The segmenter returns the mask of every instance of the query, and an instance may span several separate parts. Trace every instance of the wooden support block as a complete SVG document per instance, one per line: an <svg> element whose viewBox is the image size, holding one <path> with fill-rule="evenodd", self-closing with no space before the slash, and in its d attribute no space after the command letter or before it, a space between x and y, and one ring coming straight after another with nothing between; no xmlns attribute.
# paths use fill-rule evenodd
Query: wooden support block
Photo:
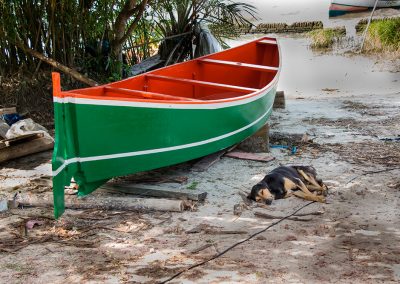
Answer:
<svg viewBox="0 0 400 284"><path fill-rule="evenodd" d="M265 152L269 152L269 124L267 124L262 127L252 136L248 138L239 144L237 148L245 152L251 152L256 153Z"/></svg>
<svg viewBox="0 0 400 284"><path fill-rule="evenodd" d="M221 157L225 154L227 150L225 149L223 150L222 150L206 156L204 157L193 165L192 170L197 172L201 172L205 171L215 163L220 160Z"/></svg>
<svg viewBox="0 0 400 284"><path fill-rule="evenodd" d="M12 107L8 108L4 108L0 109L0 115L11 114L17 113L16 108L17 107Z"/></svg>
<svg viewBox="0 0 400 284"><path fill-rule="evenodd" d="M163 187L141 184L106 184L102 186L101 185L100 189L104 189L109 191L118 192L137 195L141 196L145 196L163 198L168 198L186 200L200 201L204 201L207 195L207 192L194 193L192 192L180 192L175 189L171 189Z"/></svg>
<svg viewBox="0 0 400 284"><path fill-rule="evenodd" d="M275 97L275 99L273 105L273 109L277 109L278 108L284 109L285 107L285 98L284 91L277 91Z"/></svg>
<svg viewBox="0 0 400 284"><path fill-rule="evenodd" d="M19 143L14 145L10 145L4 148L0 148L0 163L13 159L32 154L52 149L54 145L54 141L46 137L42 137L37 139L31 140L24 143Z"/></svg>
<svg viewBox="0 0 400 284"><path fill-rule="evenodd" d="M13 138L2 140L2 144L4 144L8 147L14 145L23 143L40 138L44 137L44 133L33 133L31 134L27 134L23 135ZM1 145L0 147L1 149Z"/></svg>

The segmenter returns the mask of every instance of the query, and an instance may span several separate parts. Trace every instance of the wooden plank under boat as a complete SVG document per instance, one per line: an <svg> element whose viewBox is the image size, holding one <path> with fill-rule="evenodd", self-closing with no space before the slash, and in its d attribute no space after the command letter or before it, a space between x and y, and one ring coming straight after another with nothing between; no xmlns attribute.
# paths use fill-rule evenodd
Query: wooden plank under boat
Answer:
<svg viewBox="0 0 400 284"><path fill-rule="evenodd" d="M55 122L55 144L52 162L55 218L59 218L64 211L64 187L70 184L72 177L79 184L78 195L82 196L90 193L113 177L164 167L204 156L235 144L250 136L265 124L271 113L281 65L279 47L276 39L264 37L246 44L217 53L152 71L132 78L97 87L61 92L59 73L53 73L53 87Z"/></svg>
<svg viewBox="0 0 400 284"><path fill-rule="evenodd" d="M331 4L329 10L329 16L332 17L343 15L347 13L357 12L361 12L366 11L373 8L375 4L375 0L331 0ZM400 0L378 0L377 8L400 8Z"/></svg>

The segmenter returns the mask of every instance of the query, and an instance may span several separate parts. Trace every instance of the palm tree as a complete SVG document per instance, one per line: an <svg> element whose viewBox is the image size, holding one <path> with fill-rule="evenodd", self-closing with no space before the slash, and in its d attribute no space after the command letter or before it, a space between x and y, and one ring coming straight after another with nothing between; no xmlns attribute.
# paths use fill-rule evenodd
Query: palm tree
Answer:
<svg viewBox="0 0 400 284"><path fill-rule="evenodd" d="M194 57L195 53L193 49L193 44L199 47L201 35L204 31L204 27L208 27L222 46L226 47L224 39L238 35L234 32L238 26L251 25L250 20L255 18L256 10L254 6L240 2L235 2L231 0L156 0L152 2L151 9L153 9L156 26L162 38L169 38L162 42L159 49L159 53L166 65L186 60Z"/></svg>

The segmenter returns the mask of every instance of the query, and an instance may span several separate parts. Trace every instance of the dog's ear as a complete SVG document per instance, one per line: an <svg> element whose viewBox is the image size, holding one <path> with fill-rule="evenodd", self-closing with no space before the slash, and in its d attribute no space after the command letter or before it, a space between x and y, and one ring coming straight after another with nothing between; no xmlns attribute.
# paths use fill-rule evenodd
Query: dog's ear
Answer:
<svg viewBox="0 0 400 284"><path fill-rule="evenodd" d="M266 188L261 190L261 194L260 195L265 199L269 199L273 198L273 197L269 189Z"/></svg>

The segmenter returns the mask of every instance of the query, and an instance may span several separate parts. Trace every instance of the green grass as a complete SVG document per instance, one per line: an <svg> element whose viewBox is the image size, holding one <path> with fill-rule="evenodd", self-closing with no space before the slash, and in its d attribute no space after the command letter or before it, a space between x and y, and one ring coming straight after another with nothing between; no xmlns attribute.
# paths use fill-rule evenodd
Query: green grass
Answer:
<svg viewBox="0 0 400 284"><path fill-rule="evenodd" d="M311 38L312 42L310 47L317 49L323 49L332 48L333 44L341 37L345 35L345 31L341 28L327 28L325 29L320 29L309 32L308 34Z"/></svg>
<svg viewBox="0 0 400 284"><path fill-rule="evenodd" d="M188 186L187 185L187 189L191 190L195 190L197 187L199 183L200 182L194 181Z"/></svg>
<svg viewBox="0 0 400 284"><path fill-rule="evenodd" d="M385 19L371 22L366 40L366 50L380 51L399 52L400 50L400 17L398 18Z"/></svg>

